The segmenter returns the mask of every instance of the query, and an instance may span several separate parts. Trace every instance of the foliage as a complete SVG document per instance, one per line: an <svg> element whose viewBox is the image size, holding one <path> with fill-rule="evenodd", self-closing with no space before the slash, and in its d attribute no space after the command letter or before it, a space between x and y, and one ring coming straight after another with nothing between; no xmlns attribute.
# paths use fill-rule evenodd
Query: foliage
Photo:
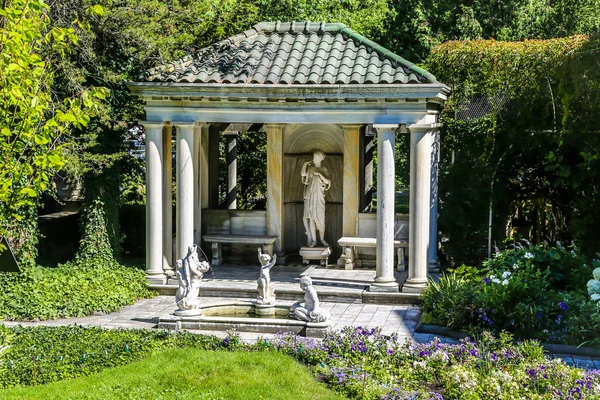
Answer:
<svg viewBox="0 0 600 400"><path fill-rule="evenodd" d="M107 329L91 327L69 326L65 327L40 327L30 328L22 327L10 328L14 336L11 351L3 362L7 367L0 378L2 387L37 385L80 376L87 376L100 371L140 360L162 349L178 347L191 347L201 349L216 349L221 341L213 337L189 334L173 335L171 333L157 330L141 330Z"/></svg>
<svg viewBox="0 0 600 400"><path fill-rule="evenodd" d="M327 336L321 343L285 334L268 347L292 355L301 361L313 365L314 372L323 376L332 387L350 398L381 399L391 399L496 398L500 399L527 398L551 399L575 392L581 393L582 398L593 398L600 392L597 371L584 372L580 370L568 368L561 360L545 360L543 349L536 343L528 341L514 344L510 335L502 334L497 339L488 333L482 334L476 342L467 339L456 345L442 344L438 340L425 344L400 344L395 337L383 336L377 329L369 330L359 327L348 327L340 332L335 332Z"/></svg>
<svg viewBox="0 0 600 400"><path fill-rule="evenodd" d="M110 263L102 258L86 258L60 265L56 268L34 267L27 270L23 273L6 273L0 275L0 284L3 290L0 296L0 315L3 319L18 320L42 320L69 317L79 317L89 315L96 311L105 312L112 312L141 298L151 297L155 293L148 291L144 272L135 268L121 266L114 262Z"/></svg>
<svg viewBox="0 0 600 400"><path fill-rule="evenodd" d="M71 129L84 128L98 109L99 100L106 98L106 90L97 88L88 90L82 87L78 92L59 100L53 98L52 88L56 66L72 49L78 38L72 28L73 19L66 28L52 28L47 15L48 7L43 1L10 0L4 2L0 11L0 49L2 56L0 63L0 130L1 134L0 151L2 162L0 166L0 236L8 235L12 244L21 245L19 225L37 204L37 199L47 187L53 173L64 165L64 139ZM53 57L42 54L46 47L53 47ZM24 236L25 241L36 236L27 231ZM31 249L24 252L31 259Z"/></svg>
<svg viewBox="0 0 600 400"><path fill-rule="evenodd" d="M81 236L80 247L76 257L76 261L86 262L93 260L103 265L110 265L115 261L105 223L103 204L100 200L96 199L90 206L85 209L84 217L87 222L83 227L83 231Z"/></svg>
<svg viewBox="0 0 600 400"><path fill-rule="evenodd" d="M342 399L340 395L326 389L324 385L313 380L306 368L289 357L274 353L264 353L260 354L244 352L226 353L192 349L171 349L160 353L133 364L101 372L93 376L30 388L18 388L1 391L4 399L36 399L59 398L68 393L71 398L102 399L188 399L213 400L258 398L279 399Z"/></svg>
<svg viewBox="0 0 600 400"><path fill-rule="evenodd" d="M431 1L427 0L409 0L401 1L395 0L392 5L397 12L395 20L390 24L387 36L391 48L399 49L399 54L414 62L424 61L432 49L444 42L455 40L493 39L505 41L518 41L526 39L546 39L579 34L590 34L600 29L600 17L596 11L600 8L600 2L596 0L583 0L574 2L570 0L532 0L528 1L510 0L476 0L472 1L454 0Z"/></svg>
<svg viewBox="0 0 600 400"><path fill-rule="evenodd" d="M424 316L424 322L446 326L470 333L475 333L487 330L497 333L508 331L520 339L538 339L546 342L565 343L578 345L584 343L598 345L600 322L596 306L586 295L586 282L593 268L600 265L600 261L587 259L579 253L575 247L564 247L559 245L555 247L534 246L520 247L498 253L494 259L486 260L479 276L470 269L462 268L463 276L456 272L444 275L438 283L432 281L422 295Z"/></svg>
<svg viewBox="0 0 600 400"><path fill-rule="evenodd" d="M596 99L600 80L596 68L600 46L598 37L575 36L567 38L518 42L479 41L446 43L434 49L427 61L428 68L453 89L453 96L444 117L442 160L440 170L440 228L447 239L445 246L452 263L479 263L485 253L488 236L488 220L491 213L491 242L500 243L507 239L525 238L536 242L577 240L587 255L594 254L598 248L597 189L599 185L597 149L600 145L599 131L591 123L600 113Z"/></svg>
<svg viewBox="0 0 600 400"><path fill-rule="evenodd" d="M597 370L584 371L568 367L561 359L547 360L542 349L536 342L514 343L510 335L502 334L498 339L486 332L475 341L467 339L456 345L440 343L438 339L426 344L401 343L397 337L383 336L378 329L369 330L359 327L351 327L329 334L321 341L285 334L278 335L275 339L261 339L250 345L242 343L234 332L223 339L195 334L152 330L113 330L70 326L64 327L11 328L15 344L4 363L7 367L0 377L3 387L31 385L52 382L71 377L89 376L93 373L150 357L142 363L104 373L113 377L127 375L137 380L134 370L165 374L162 367L152 368L157 359L169 358L168 365L186 369L177 376L189 376L193 373L182 360L189 354L199 354L188 349L213 350L231 350L226 354L218 352L194 359L218 358L220 362L212 362L191 370L201 369L205 375L212 375L230 360L268 359L280 366L282 361L267 354L243 354L248 351L273 352L286 354L308 365L313 373L333 389L350 398L378 399L433 398L532 398L549 399L578 393L579 398L594 398L600 391L600 376ZM242 360L239 366L247 371L255 363ZM161 351L174 348L186 349L185 353ZM288 368L280 368L290 380L298 375L287 373ZM216 375L228 382L225 373ZM238 373L232 372L232 377L239 381ZM263 379L265 374L257 374L256 379ZM98 374L93 380L98 383Z"/></svg>

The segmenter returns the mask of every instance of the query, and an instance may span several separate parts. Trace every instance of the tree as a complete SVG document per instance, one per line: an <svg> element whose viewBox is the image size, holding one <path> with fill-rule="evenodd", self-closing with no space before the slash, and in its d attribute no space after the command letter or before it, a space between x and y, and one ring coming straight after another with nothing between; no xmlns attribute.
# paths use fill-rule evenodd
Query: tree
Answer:
<svg viewBox="0 0 600 400"><path fill-rule="evenodd" d="M51 88L54 78L54 67L70 50L77 41L73 28L49 28L48 7L42 0L5 0L0 11L0 227L0 235L6 235L22 261L34 262L36 230L23 219L34 214L38 198L47 187L55 171L64 166L64 142L71 129L82 129L88 124L97 107L98 101L106 97L105 89L82 90L74 96L57 101L52 95ZM54 58L43 56L43 48L50 46L53 50Z"/></svg>

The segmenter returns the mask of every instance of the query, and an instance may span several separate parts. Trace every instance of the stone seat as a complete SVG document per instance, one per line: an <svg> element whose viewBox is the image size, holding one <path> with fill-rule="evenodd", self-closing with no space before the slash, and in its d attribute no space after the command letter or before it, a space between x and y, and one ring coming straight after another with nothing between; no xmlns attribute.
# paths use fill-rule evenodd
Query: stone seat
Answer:
<svg viewBox="0 0 600 400"><path fill-rule="evenodd" d="M355 265L355 256L357 247L370 247L372 248L377 246L377 238L353 237L343 237L338 240L338 243L342 249L342 255L340 259L344 264L346 270L352 270ZM397 248L397 271L405 271L405 250L409 244L408 240L404 240L394 239L394 247Z"/></svg>
<svg viewBox="0 0 600 400"><path fill-rule="evenodd" d="M220 234L218 235L206 235L203 237L204 241L211 243L212 251L212 265L220 265L223 263L222 248L222 243L233 244L238 244L261 245L264 252L272 256L273 252L274 243L277 238L276 236L262 235L246 235L224 234Z"/></svg>

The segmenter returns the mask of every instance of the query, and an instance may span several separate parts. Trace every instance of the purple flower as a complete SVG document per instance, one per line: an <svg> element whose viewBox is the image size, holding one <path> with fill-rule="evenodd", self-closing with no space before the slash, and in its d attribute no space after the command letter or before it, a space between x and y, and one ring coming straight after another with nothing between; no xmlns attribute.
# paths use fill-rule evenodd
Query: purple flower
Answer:
<svg viewBox="0 0 600 400"><path fill-rule="evenodd" d="M226 338L223 340L223 344L227 346L228 345L230 344L230 339L228 338Z"/></svg>
<svg viewBox="0 0 600 400"><path fill-rule="evenodd" d="M490 285L490 281L491 282L489 278L483 278L483 282L487 285Z"/></svg>
<svg viewBox="0 0 600 400"><path fill-rule="evenodd" d="M535 377L536 375L536 371L532 369L529 369L527 372L527 374L531 377Z"/></svg>
<svg viewBox="0 0 600 400"><path fill-rule="evenodd" d="M569 309L568 305L564 302L560 302L559 305L560 309L564 310L562 311L567 311Z"/></svg>
<svg viewBox="0 0 600 400"><path fill-rule="evenodd" d="M536 312L536 316L535 314L536 319L541 319L543 315L543 312L541 311Z"/></svg>
<svg viewBox="0 0 600 400"><path fill-rule="evenodd" d="M387 352L387 354L391 356L392 354L393 356L393 350L392 349L388 349Z"/></svg>
<svg viewBox="0 0 600 400"><path fill-rule="evenodd" d="M478 352L477 349L473 349L471 350L470 351L470 355L475 357L478 356Z"/></svg>

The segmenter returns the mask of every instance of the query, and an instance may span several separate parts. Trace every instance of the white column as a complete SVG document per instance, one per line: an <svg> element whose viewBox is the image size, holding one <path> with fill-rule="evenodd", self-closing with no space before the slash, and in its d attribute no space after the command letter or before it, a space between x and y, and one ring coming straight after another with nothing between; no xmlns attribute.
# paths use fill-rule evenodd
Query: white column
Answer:
<svg viewBox="0 0 600 400"><path fill-rule="evenodd" d="M437 256L437 246L438 240L437 236L438 200L438 172L441 148L439 131L433 132L431 155L431 176L430 180L431 184L430 215L430 234L428 256L428 267L429 273L439 273L439 264Z"/></svg>
<svg viewBox="0 0 600 400"><path fill-rule="evenodd" d="M176 228L177 234L177 240L176 259L184 258L188 252L188 248L194 244L194 152L194 123L187 123L185 124L177 124L177 175L176 179L177 189L177 197L176 212L177 224Z"/></svg>
<svg viewBox="0 0 600 400"><path fill-rule="evenodd" d="M172 215L172 125L166 125L163 129L163 136L162 140L163 148L163 179L162 184L163 190L162 199L163 215L162 213L163 229L162 233L163 237L163 263L162 267L164 272L167 277L174 276L173 253Z"/></svg>
<svg viewBox="0 0 600 400"><path fill-rule="evenodd" d="M278 257L278 263L285 263L284 244L284 219L283 174L284 170L283 161L283 124L266 124L267 142L267 234L278 237L275 243L275 251Z"/></svg>
<svg viewBox="0 0 600 400"><path fill-rule="evenodd" d="M403 292L417 293L422 291L426 286L428 277L428 252L430 236L430 225L431 153L433 132L431 128L411 126L410 169L410 203L409 226L409 257L408 278L403 286Z"/></svg>
<svg viewBox="0 0 600 400"><path fill-rule="evenodd" d="M398 292L398 286L394 276L394 229L395 207L394 201L395 195L395 133L398 127L397 125L376 125L378 139L377 192L377 237L376 260L376 274L375 281L370 287L370 291Z"/></svg>
<svg viewBox="0 0 600 400"><path fill-rule="evenodd" d="M343 179L343 215L342 232L343 236L357 236L357 221L359 208L360 194L360 172L359 168L360 152L360 133L361 125L342 125L344 132L344 149L343 160L344 164Z"/></svg>
<svg viewBox="0 0 600 400"><path fill-rule="evenodd" d="M201 128L199 169L200 179L199 195L200 199L200 210L205 209L209 207L209 172L210 168L209 159L209 134L210 124L204 124ZM196 243L200 245L200 241Z"/></svg>
<svg viewBox="0 0 600 400"><path fill-rule="evenodd" d="M201 194L200 196L201 180L200 162L201 154L202 125L198 123L194 128L194 135L193 162L194 184L194 189L193 194L194 198L193 202L194 218L194 237L193 242L196 244L201 245Z"/></svg>
<svg viewBox="0 0 600 400"><path fill-rule="evenodd" d="M148 122L143 124L145 132L146 181L146 268L147 278L150 283L164 284L165 280L165 276L163 270L163 234L162 173L163 150L162 133L164 122Z"/></svg>

